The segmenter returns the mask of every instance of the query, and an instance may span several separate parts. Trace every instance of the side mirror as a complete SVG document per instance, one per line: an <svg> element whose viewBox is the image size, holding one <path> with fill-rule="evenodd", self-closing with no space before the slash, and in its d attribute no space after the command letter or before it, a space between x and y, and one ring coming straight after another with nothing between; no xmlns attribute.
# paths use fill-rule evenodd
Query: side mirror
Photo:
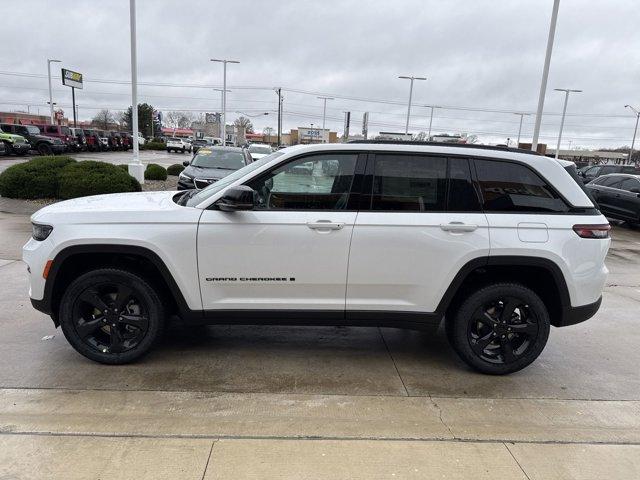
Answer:
<svg viewBox="0 0 640 480"><path fill-rule="evenodd" d="M244 185L230 187L216 203L217 206L220 210L229 212L245 210L253 210L255 203L255 196L256 192L251 188Z"/></svg>
<svg viewBox="0 0 640 480"><path fill-rule="evenodd" d="M185 161L182 162L183 166L188 167L190 165L190 161L185 160Z"/></svg>

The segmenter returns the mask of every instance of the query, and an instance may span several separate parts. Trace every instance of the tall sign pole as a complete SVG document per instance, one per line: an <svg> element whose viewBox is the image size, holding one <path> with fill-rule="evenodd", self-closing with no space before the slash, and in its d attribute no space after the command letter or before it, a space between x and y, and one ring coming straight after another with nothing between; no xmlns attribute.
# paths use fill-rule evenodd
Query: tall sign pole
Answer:
<svg viewBox="0 0 640 480"><path fill-rule="evenodd" d="M74 128L77 126L77 118L75 96L75 88L83 89L83 74L76 72L63 68L61 71L62 84L71 87L72 91L73 124Z"/></svg>

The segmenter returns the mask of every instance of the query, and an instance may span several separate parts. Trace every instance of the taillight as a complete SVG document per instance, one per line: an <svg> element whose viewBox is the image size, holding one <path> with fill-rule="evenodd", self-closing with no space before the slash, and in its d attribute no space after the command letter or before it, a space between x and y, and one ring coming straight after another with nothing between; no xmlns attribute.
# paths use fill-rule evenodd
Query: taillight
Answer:
<svg viewBox="0 0 640 480"><path fill-rule="evenodd" d="M601 224L599 225L574 225L573 230L582 238L602 239L609 238L609 233L612 227L608 224Z"/></svg>

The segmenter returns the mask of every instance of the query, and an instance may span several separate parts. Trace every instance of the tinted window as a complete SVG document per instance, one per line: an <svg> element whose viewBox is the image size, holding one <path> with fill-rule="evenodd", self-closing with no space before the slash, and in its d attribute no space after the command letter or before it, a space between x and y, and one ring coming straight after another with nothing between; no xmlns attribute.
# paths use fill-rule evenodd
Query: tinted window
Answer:
<svg viewBox="0 0 640 480"><path fill-rule="evenodd" d="M447 211L480 211L480 205L478 197L471 178L469 163L467 159L459 158L449 158L449 184L447 206Z"/></svg>
<svg viewBox="0 0 640 480"><path fill-rule="evenodd" d="M507 162L483 160L475 160L478 178L483 198L483 204L485 211L494 212L558 212L567 211L568 207L560 197L549 187L544 180L526 166Z"/></svg>
<svg viewBox="0 0 640 480"><path fill-rule="evenodd" d="M600 185L610 187L617 184L621 181L622 177L614 175L610 175L612 176L606 176L597 178L594 182L597 181L597 185Z"/></svg>
<svg viewBox="0 0 640 480"><path fill-rule="evenodd" d="M214 150L200 151L194 158L191 163L194 166L206 168L215 168L227 170L237 170L245 166L245 158L242 151L230 151L220 149L222 150Z"/></svg>
<svg viewBox="0 0 640 480"><path fill-rule="evenodd" d="M615 166L611 165L613 166L603 166L600 172L601 176L602 175L613 173L620 170Z"/></svg>
<svg viewBox="0 0 640 480"><path fill-rule="evenodd" d="M637 191L640 187L640 183L634 178L630 178L626 177L628 178L624 178L621 182L616 188L619 188L623 190L630 191L635 188Z"/></svg>
<svg viewBox="0 0 640 480"><path fill-rule="evenodd" d="M601 168L600 166L593 166L584 171L584 175L590 176L594 176L597 175Z"/></svg>
<svg viewBox="0 0 640 480"><path fill-rule="evenodd" d="M631 165L626 165L628 166L622 166L622 170L621 168L622 173L628 173L633 174L637 173L637 170L635 166Z"/></svg>
<svg viewBox="0 0 640 480"><path fill-rule="evenodd" d="M56 126L46 126L46 132L50 134L57 134L58 132L58 127Z"/></svg>
<svg viewBox="0 0 640 480"><path fill-rule="evenodd" d="M428 211L445 211L446 185L447 158L437 157L394 154L376 155L375 161L371 210Z"/></svg>
<svg viewBox="0 0 640 480"><path fill-rule="evenodd" d="M276 168L265 175L247 184L257 192L256 209L269 210L341 210L346 208L350 190L354 175L357 158L357 154L338 154L328 153L303 157Z"/></svg>

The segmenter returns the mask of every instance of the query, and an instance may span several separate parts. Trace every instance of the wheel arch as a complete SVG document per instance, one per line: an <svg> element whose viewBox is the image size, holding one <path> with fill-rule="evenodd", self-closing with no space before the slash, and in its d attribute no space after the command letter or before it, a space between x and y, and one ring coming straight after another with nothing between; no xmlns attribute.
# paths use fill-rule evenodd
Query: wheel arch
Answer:
<svg viewBox="0 0 640 480"><path fill-rule="evenodd" d="M568 324L565 317L571 309L570 297L565 278L559 266L551 260L542 257L520 256L491 256L472 260L463 266L453 280L445 293L436 310L446 318L452 318L454 312L469 294L487 284L502 282L512 282L520 284L531 289L543 300L549 311L552 325L559 326Z"/></svg>
<svg viewBox="0 0 640 480"><path fill-rule="evenodd" d="M115 267L134 272L142 276L159 290L161 297L166 300L169 308L182 316L193 316L194 312L190 310L181 291L171 273L159 255L148 248L133 245L99 244L69 246L57 253L51 265L45 285L43 300L39 302L40 310L50 314L57 327L58 323L57 314L60 300L67 286L79 275L94 269L106 267Z"/></svg>

